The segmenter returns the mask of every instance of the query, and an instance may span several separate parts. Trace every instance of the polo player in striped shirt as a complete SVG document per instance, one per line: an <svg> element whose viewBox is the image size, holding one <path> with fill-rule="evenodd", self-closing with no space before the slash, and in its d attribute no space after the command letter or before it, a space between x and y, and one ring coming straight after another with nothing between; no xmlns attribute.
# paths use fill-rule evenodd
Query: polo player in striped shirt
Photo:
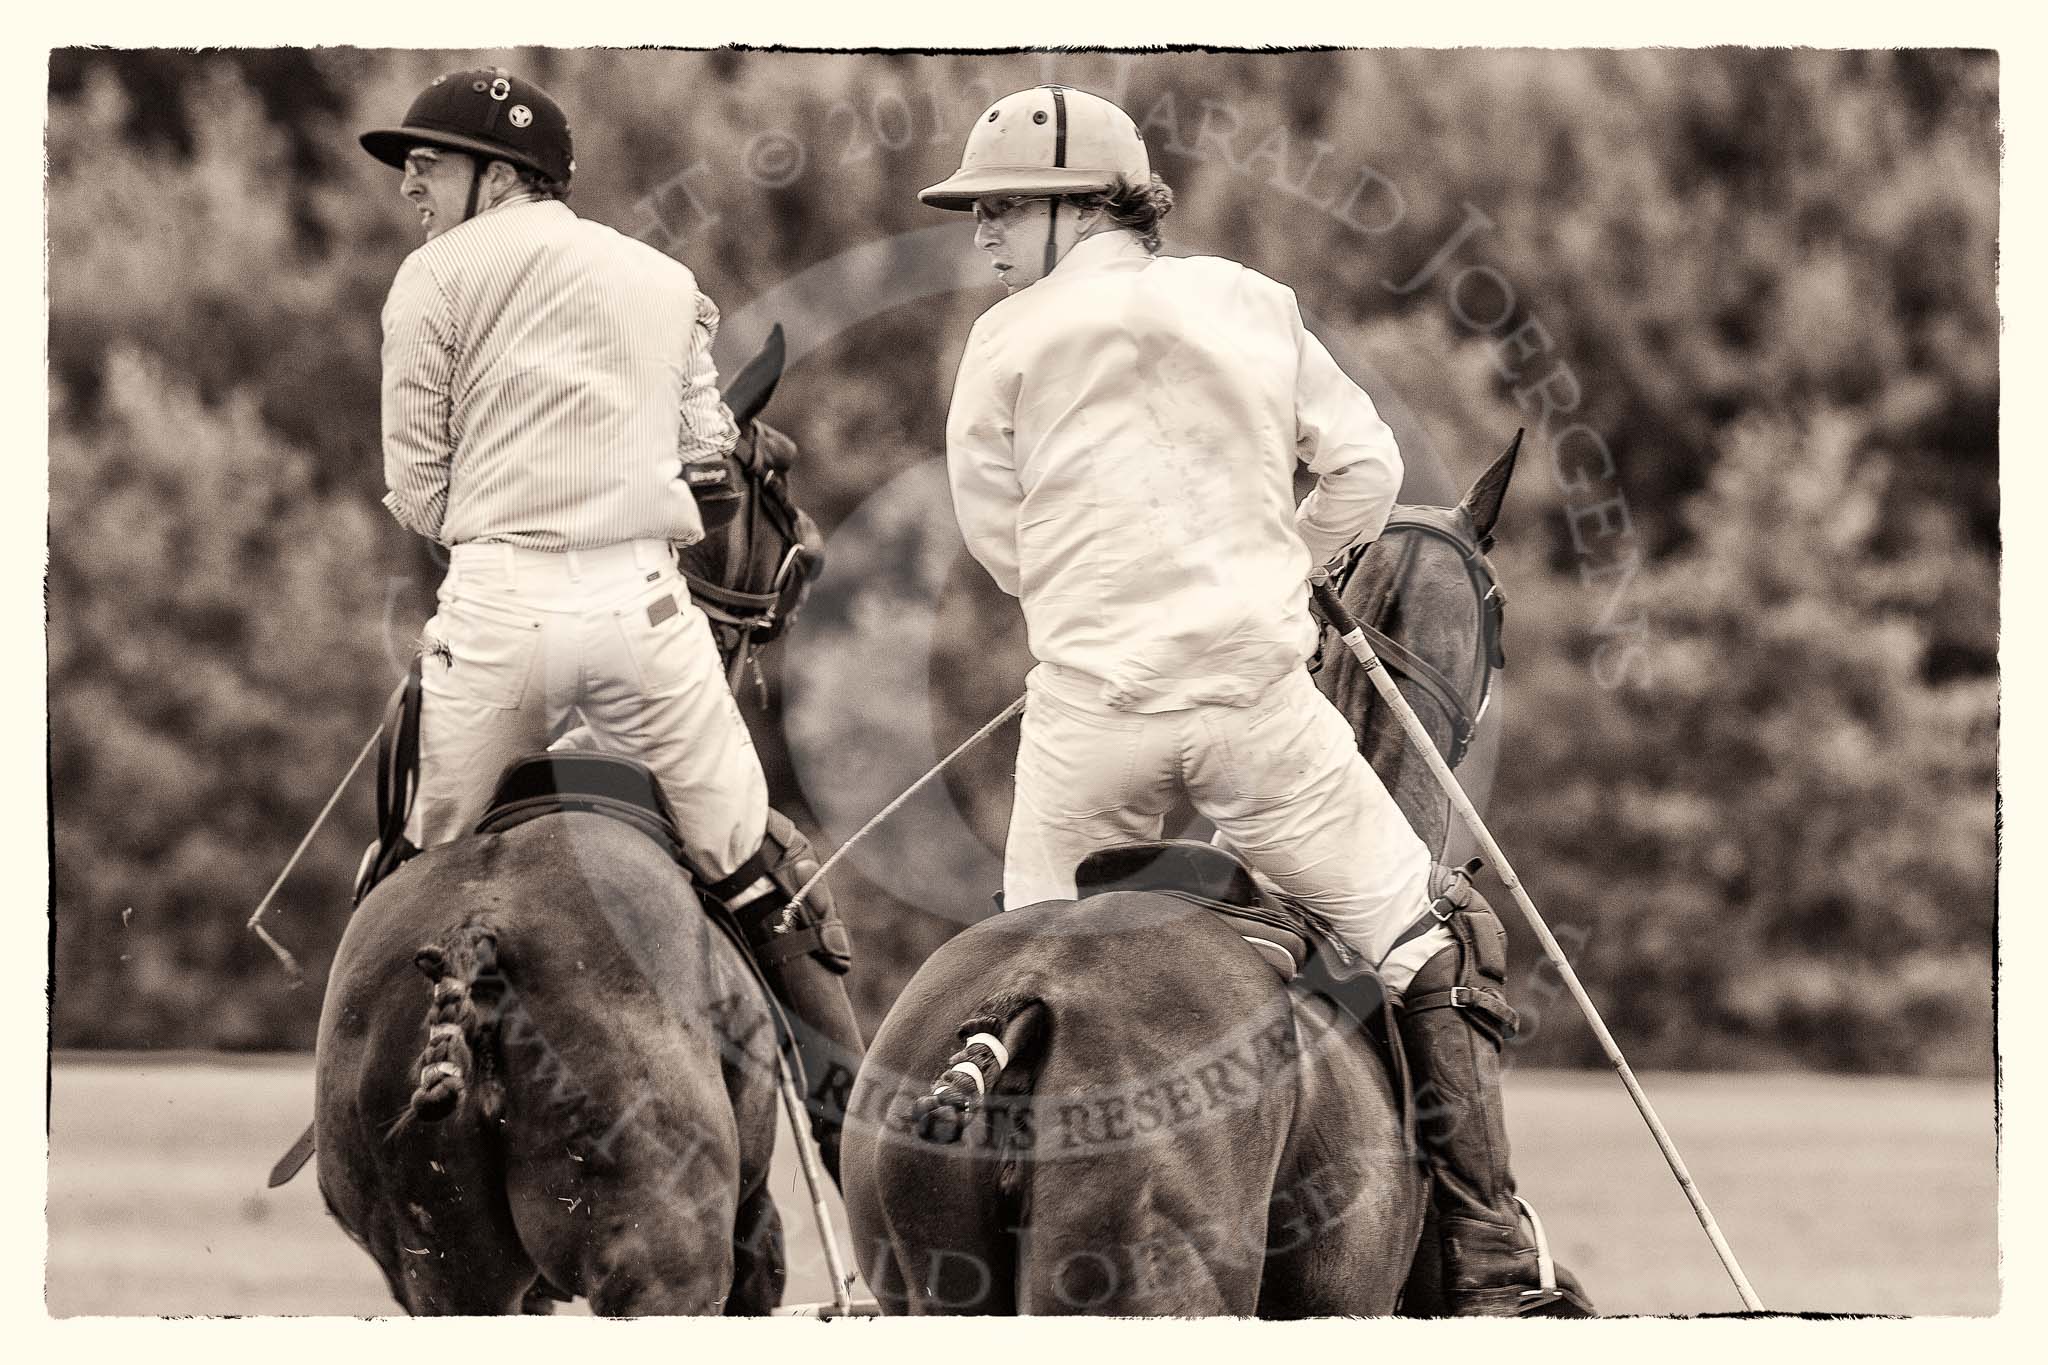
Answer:
<svg viewBox="0 0 2048 1365"><path fill-rule="evenodd" d="M724 675L709 625L679 576L675 550L704 538L701 513L680 474L685 463L723 460L740 437L718 391L711 351L720 315L686 267L647 245L573 213L566 202L574 165L567 117L546 91L497 67L444 74L415 100L399 126L363 133L362 146L401 173L400 192L418 213L425 240L401 265L382 312L382 433L388 509L402 525L449 548L449 566L423 637L420 773L412 839L421 849L462 837L476 825L503 770L581 719L595 747L641 760L660 779L688 854L757 941L797 890L810 848L791 824L770 812L762 767ZM793 1013L813 1086L813 1130L836 1180L841 1097L862 1045L842 981L851 959L845 929L827 900L803 926L816 948L762 966Z"/></svg>

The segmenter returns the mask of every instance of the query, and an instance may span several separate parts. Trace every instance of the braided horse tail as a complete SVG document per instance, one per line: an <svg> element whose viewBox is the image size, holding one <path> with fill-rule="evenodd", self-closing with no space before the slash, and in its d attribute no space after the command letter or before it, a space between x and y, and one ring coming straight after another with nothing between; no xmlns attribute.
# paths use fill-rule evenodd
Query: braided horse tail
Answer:
<svg viewBox="0 0 2048 1365"><path fill-rule="evenodd" d="M911 1115L913 1129L920 1138L943 1144L958 1142L976 1110L983 1107L1006 1071L1023 1072L1041 1043L1049 1013L1039 998L1008 992L989 999L981 1009L960 1024L956 1035L963 1040L933 1084L932 1091L915 1101Z"/></svg>
<svg viewBox="0 0 2048 1365"><path fill-rule="evenodd" d="M414 957L415 966L433 983L432 1001L427 1015L428 1043L415 1065L419 1080L408 1104L387 1129L387 1139L396 1137L416 1122L439 1122L455 1112L474 1088L482 1117L494 1117L504 1104L496 1037L508 986L498 966L496 929L479 919L459 926L443 944L423 946Z"/></svg>

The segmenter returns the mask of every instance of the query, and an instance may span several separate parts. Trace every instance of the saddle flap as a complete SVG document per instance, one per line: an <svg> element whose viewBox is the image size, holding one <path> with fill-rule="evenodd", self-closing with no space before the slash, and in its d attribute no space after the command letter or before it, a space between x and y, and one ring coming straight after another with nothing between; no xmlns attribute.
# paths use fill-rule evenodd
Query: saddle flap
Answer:
<svg viewBox="0 0 2048 1365"><path fill-rule="evenodd" d="M682 845L675 818L655 773L639 760L606 753L563 750L537 753L516 760L508 766L474 832L497 833L544 814L573 810L607 815L642 830L680 862Z"/></svg>
<svg viewBox="0 0 2048 1365"><path fill-rule="evenodd" d="M1294 980L1308 959L1310 944L1307 938L1286 926L1271 922L1267 917L1237 914L1219 907L1211 907L1220 919L1236 932L1272 966L1283 982Z"/></svg>

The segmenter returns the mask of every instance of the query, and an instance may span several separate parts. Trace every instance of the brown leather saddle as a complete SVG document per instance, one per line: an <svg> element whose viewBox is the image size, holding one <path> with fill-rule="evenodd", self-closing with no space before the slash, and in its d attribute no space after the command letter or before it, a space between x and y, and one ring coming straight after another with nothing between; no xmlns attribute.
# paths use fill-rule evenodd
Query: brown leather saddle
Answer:
<svg viewBox="0 0 2048 1365"><path fill-rule="evenodd" d="M696 876L685 855L674 815L655 775L640 761L617 755L573 750L539 752L516 760L506 768L474 833L498 833L545 814L572 809L606 815L640 830ZM392 701L385 728L397 741L387 742L380 757L377 799L379 838L366 852L355 889L355 903L419 851L404 837L404 827L416 789L418 716L421 703L418 661Z"/></svg>
<svg viewBox="0 0 2048 1365"><path fill-rule="evenodd" d="M643 762L620 755L575 750L537 752L509 764L474 831L479 834L499 833L544 815L567 811L580 811L604 815L635 828L657 843L673 860L688 866L675 817L655 774Z"/></svg>
<svg viewBox="0 0 2048 1365"><path fill-rule="evenodd" d="M1089 854L1076 869L1077 894L1081 899L1111 891L1142 891L1173 896L1209 908L1264 958L1285 982L1294 980L1316 954L1325 955L1347 973L1363 967L1355 955L1310 908L1294 902L1265 895L1242 859L1225 848L1192 840L1156 840L1119 845Z"/></svg>

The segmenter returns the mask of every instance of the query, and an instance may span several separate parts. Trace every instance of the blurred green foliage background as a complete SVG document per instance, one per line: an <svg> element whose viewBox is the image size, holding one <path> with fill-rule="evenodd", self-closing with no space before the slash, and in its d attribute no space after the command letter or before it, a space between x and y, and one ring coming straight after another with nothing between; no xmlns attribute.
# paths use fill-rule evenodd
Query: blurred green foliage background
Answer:
<svg viewBox="0 0 2048 1365"><path fill-rule="evenodd" d="M1452 499L1521 425L1532 431L1494 556L1512 601L1489 820L1638 1065L1987 1073L1992 1065L1998 504L1998 65L1988 53L1739 50L917 55L573 51L326 51L55 52L48 121L50 449L49 699L55 823L55 1041L58 1046L307 1047L318 996L292 990L242 923L372 728L429 607L440 564L378 508L378 307L417 230L395 180L354 144L444 69L499 62L546 85L571 113L579 163L572 206L682 258L726 313L728 370L778 317L789 328L794 363L769 415L805 448L798 491L834 538L827 584L746 705L780 801L830 845L899 788L867 790L906 737L930 762L1015 695L1028 664L1016 611L965 559L931 485L954 364L968 325L997 296L961 219L921 208L913 191L949 173L971 120L997 95L1053 78L1121 100L1179 195L1166 249L1229 255L1294 286L1310 319L1396 425L1417 502ZM870 1029L926 952L984 910L1009 804L1012 728L948 777L952 829L911 819L836 879L860 953L854 982ZM271 922L320 982L371 822L365 774L281 894ZM1517 1058L1560 1065L1599 1059L1522 939L1520 998L1535 1022ZM914 675L911 697L871 671L882 656Z"/></svg>

